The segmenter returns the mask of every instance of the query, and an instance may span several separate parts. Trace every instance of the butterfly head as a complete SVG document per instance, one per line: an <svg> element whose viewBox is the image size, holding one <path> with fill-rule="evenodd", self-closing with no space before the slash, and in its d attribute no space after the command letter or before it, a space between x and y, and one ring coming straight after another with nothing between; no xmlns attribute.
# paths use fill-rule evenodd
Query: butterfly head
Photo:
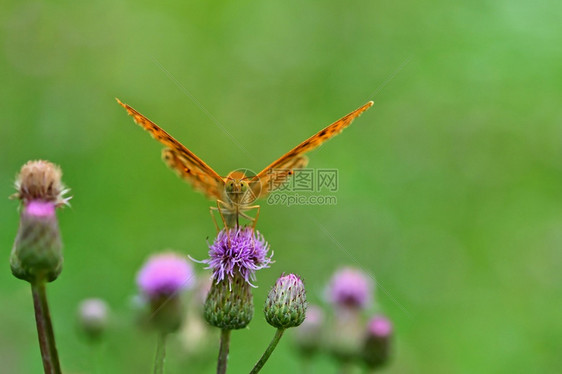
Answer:
<svg viewBox="0 0 562 374"><path fill-rule="evenodd" d="M249 180L243 172L237 171L232 171L225 179L225 193L228 200L235 204L250 204L255 198L252 190L249 184Z"/></svg>

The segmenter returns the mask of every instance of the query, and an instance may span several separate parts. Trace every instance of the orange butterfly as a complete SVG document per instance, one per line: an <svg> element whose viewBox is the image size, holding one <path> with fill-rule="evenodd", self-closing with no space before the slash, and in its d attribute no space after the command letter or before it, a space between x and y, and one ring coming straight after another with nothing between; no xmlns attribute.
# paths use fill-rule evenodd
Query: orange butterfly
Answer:
<svg viewBox="0 0 562 374"><path fill-rule="evenodd" d="M249 176L240 171L233 171L226 177L222 177L197 156L154 123L128 105L116 99L119 104L124 107L133 118L135 122L146 130L157 140L166 146L162 153L163 160L181 177L191 184L195 188L217 202L217 207L211 207L211 214L214 220L213 209L218 211L226 228L238 227L240 216L253 222L254 228L259 216L260 206L251 204L257 199L264 197L287 181L295 169L303 168L308 164L308 159L304 154L316 148L351 124L353 120L373 105L372 100L328 126L303 142L272 163L255 176ZM244 212L253 209L257 209L255 218L248 215Z"/></svg>

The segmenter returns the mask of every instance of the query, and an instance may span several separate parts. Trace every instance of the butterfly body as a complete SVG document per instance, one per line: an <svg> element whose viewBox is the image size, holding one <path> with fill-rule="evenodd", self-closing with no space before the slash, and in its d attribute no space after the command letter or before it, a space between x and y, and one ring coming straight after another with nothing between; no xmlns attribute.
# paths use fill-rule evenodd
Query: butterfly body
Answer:
<svg viewBox="0 0 562 374"><path fill-rule="evenodd" d="M249 183L250 179L245 173L235 170L230 173L224 180L224 198L221 200L217 200L217 209L224 221L225 226L230 228L238 226L238 218L241 216L245 216L245 212L253 209L256 207L251 205L256 199L256 197L251 188ZM248 215L246 218L252 219Z"/></svg>
<svg viewBox="0 0 562 374"><path fill-rule="evenodd" d="M118 103L126 109L128 114L132 116L135 122L147 131L157 140L165 146L162 155L164 162L180 176L194 187L216 202L216 206L210 209L218 211L225 226L229 228L238 227L240 217L252 221L255 227L259 213L259 205L253 205L255 200L266 196L289 179L296 169L304 168L308 164L308 159L304 154L316 148L351 124L352 121L373 105L371 101L333 123L301 143L265 168L258 174L251 176L239 170L232 171L227 177L222 177L197 156L157 125L128 105L117 99ZM257 208L256 217L249 216L246 212Z"/></svg>

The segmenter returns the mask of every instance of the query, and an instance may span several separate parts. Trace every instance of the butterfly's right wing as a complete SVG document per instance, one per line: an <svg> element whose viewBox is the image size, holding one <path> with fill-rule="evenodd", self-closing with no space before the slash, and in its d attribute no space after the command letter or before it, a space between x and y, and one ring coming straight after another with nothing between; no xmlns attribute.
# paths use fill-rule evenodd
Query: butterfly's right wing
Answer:
<svg viewBox="0 0 562 374"><path fill-rule="evenodd" d="M135 122L151 134L151 136L163 144L167 147L163 151L162 156L167 165L174 170L185 180L191 184L196 189L202 192L209 197L215 199L221 198L224 190L224 181L213 169L157 125L128 105L123 103L117 98L117 102L127 110L128 114L132 116Z"/></svg>
<svg viewBox="0 0 562 374"><path fill-rule="evenodd" d="M278 178L280 182L285 182L293 173L294 169L304 168L308 164L308 159L304 154L318 147L331 138L339 133L353 122L353 120L359 116L373 105L372 100L333 123L301 143L268 166L250 180L249 184L254 194L257 198L265 196L281 184L272 183L272 178Z"/></svg>
<svg viewBox="0 0 562 374"><path fill-rule="evenodd" d="M249 184L252 192L253 200L265 197L270 193L283 186L294 173L296 169L306 168L308 161L308 157L302 155L288 159L284 162L277 165L276 168L269 169L267 173L263 173L257 178L255 177L250 179Z"/></svg>

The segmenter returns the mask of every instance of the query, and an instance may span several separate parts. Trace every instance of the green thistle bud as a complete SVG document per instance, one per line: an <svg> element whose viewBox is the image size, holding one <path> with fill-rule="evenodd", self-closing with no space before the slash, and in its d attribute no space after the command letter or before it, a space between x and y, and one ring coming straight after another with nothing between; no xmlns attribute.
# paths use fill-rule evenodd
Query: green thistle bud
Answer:
<svg viewBox="0 0 562 374"><path fill-rule="evenodd" d="M19 229L13 247L10 260L12 272L16 277L30 282L43 280L52 281L56 279L62 270L63 257L62 252L62 244L55 209L58 206L66 204L68 199L63 196L66 191L60 180L61 174L60 168L46 161L31 161L23 166L16 180L16 187L19 191L13 196L22 200L23 208L21 212Z"/></svg>
<svg viewBox="0 0 562 374"><path fill-rule="evenodd" d="M51 203L45 202L31 202L22 210L19 228L12 251L10 262L13 275L21 279L31 282L40 279L44 279L48 281L52 281L56 279L62 270L63 257L62 256L62 244L59 231L58 222L55 213L55 207Z"/></svg>
<svg viewBox="0 0 562 374"><path fill-rule="evenodd" d="M241 329L247 326L250 322L253 316L253 298L250 284L246 282L244 278L236 273L231 280L225 279L213 283L206 299L204 310L204 316L208 323L223 330Z"/></svg>
<svg viewBox="0 0 562 374"><path fill-rule="evenodd" d="M275 285L269 293L266 301L264 311L267 322L274 327L282 329L299 326L305 319L307 306L305 289L302 280L297 276L292 274L282 276L277 280Z"/></svg>

